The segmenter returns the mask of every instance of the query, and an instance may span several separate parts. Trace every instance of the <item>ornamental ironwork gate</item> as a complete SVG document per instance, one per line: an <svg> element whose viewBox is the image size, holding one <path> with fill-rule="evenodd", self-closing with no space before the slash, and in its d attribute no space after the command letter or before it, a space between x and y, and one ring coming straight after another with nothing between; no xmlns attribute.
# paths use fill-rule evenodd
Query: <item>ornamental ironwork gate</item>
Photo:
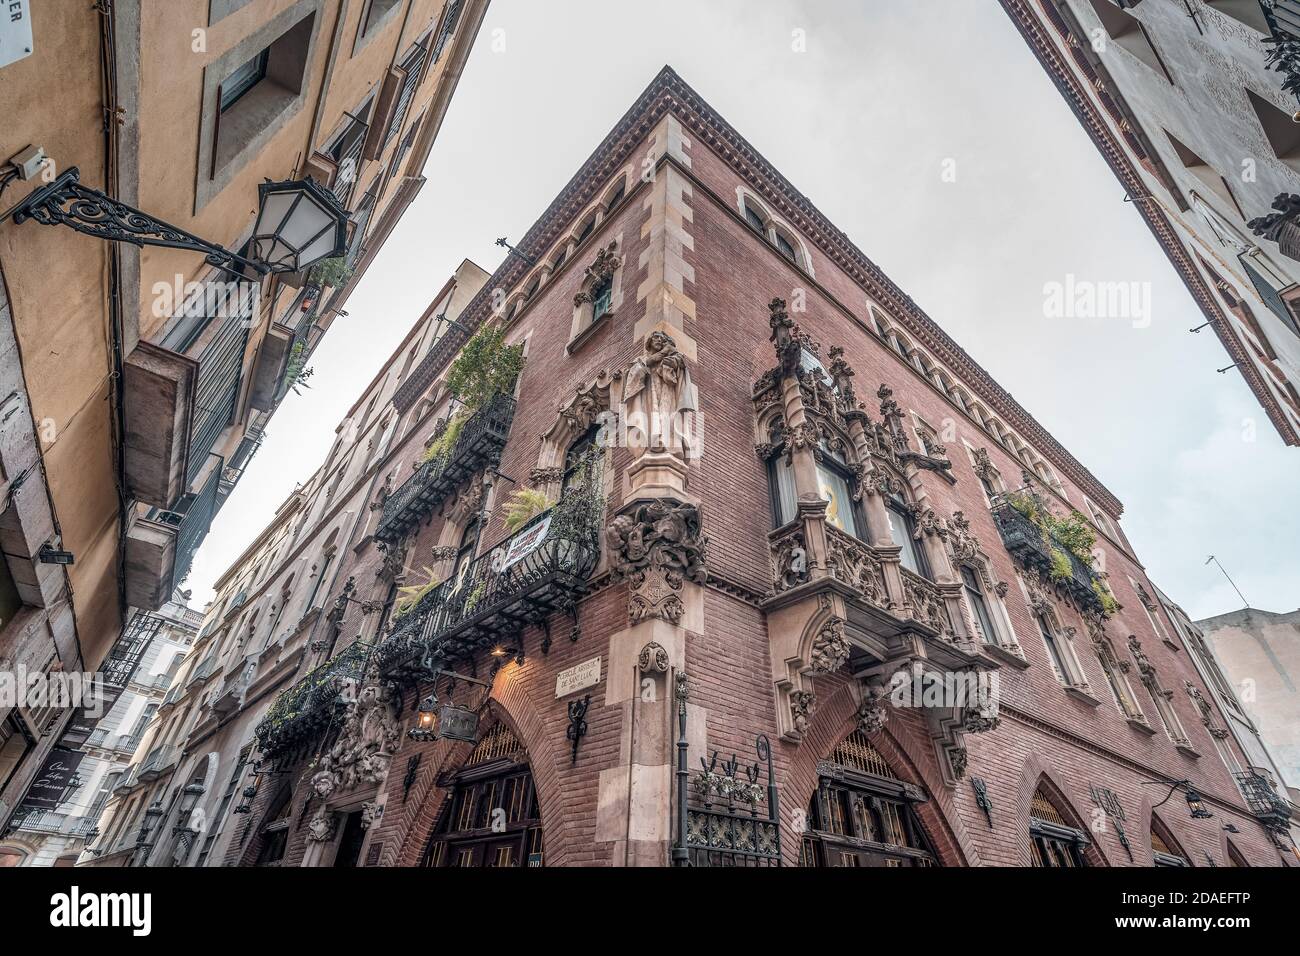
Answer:
<svg viewBox="0 0 1300 956"><path fill-rule="evenodd" d="M770 741L764 734L755 738L757 762L743 766L734 754L720 763L718 751L700 759L701 769L697 771L693 782L688 779L689 746L686 735L687 677L678 671L676 682L679 734L677 745L676 795L677 829L672 855L673 866L754 867L781 866L779 793L774 781Z"/></svg>

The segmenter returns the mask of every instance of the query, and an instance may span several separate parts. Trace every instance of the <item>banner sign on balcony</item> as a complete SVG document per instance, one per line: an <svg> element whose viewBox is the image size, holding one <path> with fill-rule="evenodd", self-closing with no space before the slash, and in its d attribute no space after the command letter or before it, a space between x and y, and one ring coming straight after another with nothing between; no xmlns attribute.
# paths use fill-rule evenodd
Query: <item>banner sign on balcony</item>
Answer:
<svg viewBox="0 0 1300 956"><path fill-rule="evenodd" d="M498 571L504 571L537 549L547 537L552 516L548 514L543 520L512 538L506 546Z"/></svg>
<svg viewBox="0 0 1300 956"><path fill-rule="evenodd" d="M83 752L63 749L55 747L49 754L44 765L32 784L24 803L26 807L51 810L57 808L69 793L80 764L85 756Z"/></svg>
<svg viewBox="0 0 1300 956"><path fill-rule="evenodd" d="M601 657L597 656L560 672L557 676L556 683L556 698L558 699L596 685L600 682L601 666Z"/></svg>
<svg viewBox="0 0 1300 956"><path fill-rule="evenodd" d="M30 6L32 0L5 0L0 9L0 68L29 56L33 49L33 37Z"/></svg>

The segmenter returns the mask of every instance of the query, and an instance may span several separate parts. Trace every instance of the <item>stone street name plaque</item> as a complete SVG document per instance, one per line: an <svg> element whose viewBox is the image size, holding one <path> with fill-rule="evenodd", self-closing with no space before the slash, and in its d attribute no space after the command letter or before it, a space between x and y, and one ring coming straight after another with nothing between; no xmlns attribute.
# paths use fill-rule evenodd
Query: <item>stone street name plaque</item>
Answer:
<svg viewBox="0 0 1300 956"><path fill-rule="evenodd" d="M600 682L601 664L601 657L598 656L560 672L557 676L556 683L556 698L558 699L596 685Z"/></svg>

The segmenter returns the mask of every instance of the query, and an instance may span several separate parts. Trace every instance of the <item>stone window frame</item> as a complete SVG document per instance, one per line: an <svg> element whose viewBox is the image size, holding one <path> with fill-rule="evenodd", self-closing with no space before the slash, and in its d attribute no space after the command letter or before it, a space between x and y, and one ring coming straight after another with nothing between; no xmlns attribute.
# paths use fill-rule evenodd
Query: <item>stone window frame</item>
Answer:
<svg viewBox="0 0 1300 956"><path fill-rule="evenodd" d="M394 21L398 12L414 0L364 0L357 23L356 32L350 56L355 57L378 36L384 32ZM389 5L373 23L369 21L376 4L388 1Z"/></svg>
<svg viewBox="0 0 1300 956"><path fill-rule="evenodd" d="M611 255L617 258L618 263L609 276L611 286L609 307L597 320L594 315L594 300L589 296L597 285L590 276L583 279L574 302L569 341L566 346L566 352L570 355L589 339L594 330L613 320L617 315L624 302L623 277L626 270L626 256L622 253L624 234L620 231L607 246L602 246L597 255ZM589 273L596 259L587 267ZM584 297L586 301L578 301Z"/></svg>
<svg viewBox="0 0 1300 956"><path fill-rule="evenodd" d="M963 609L963 622L975 643L999 658L1020 667L1029 666L1004 599L1006 588L993 581L991 558L980 548L969 560L959 560L954 554L950 557L954 572L962 585L961 601ZM979 636L978 620L966 594L967 585L962 574L963 567L972 570L996 632L991 638L987 635Z"/></svg>
<svg viewBox="0 0 1300 956"><path fill-rule="evenodd" d="M1191 747L1190 739L1173 703L1174 693L1164 688L1157 670L1148 660L1148 668L1141 681L1149 694L1167 737L1174 746L1188 756L1199 756ZM1130 649L1137 642L1137 650L1141 651L1141 644L1135 637L1130 636ZM1139 657L1139 670L1142 662Z"/></svg>
<svg viewBox="0 0 1300 956"><path fill-rule="evenodd" d="M782 258L815 279L815 269L809 248L797 230L785 219L775 214L767 204L754 192L743 184L736 186L737 211L740 218L750 230L754 230L747 217L746 210L747 205L763 220L764 225L763 238ZM778 235L790 243L795 252L795 258L792 262L777 248L776 239Z"/></svg>
<svg viewBox="0 0 1300 956"><path fill-rule="evenodd" d="M1130 722L1135 721L1146 726L1148 722L1130 682L1127 677L1128 663L1119 658L1108 635L1103 632L1099 635L1093 635L1094 652L1121 716Z"/></svg>
<svg viewBox="0 0 1300 956"><path fill-rule="evenodd" d="M1090 702L1096 702L1092 695L1091 687L1074 644L1075 628L1066 625L1059 610L1053 602L1035 599L1031 592L1029 584L1023 576L1018 575L1030 614L1035 620L1035 627L1056 681L1068 692L1084 695ZM1040 616L1043 620L1056 642L1062 664L1067 673L1063 674L1058 673L1046 641L1037 623Z"/></svg>
<svg viewBox="0 0 1300 956"><path fill-rule="evenodd" d="M304 107L312 89L314 60L322 28L325 0L299 0L204 67L199 119L199 142L194 209L195 216L239 176L263 151L266 146ZM222 82L237 67L284 38L309 19L310 28L302 54L302 74L296 79L297 91L282 87L284 95L271 106L259 129L229 155L222 158L218 155L221 123L219 92ZM257 109L250 92L239 100L245 109ZM262 82L277 82L272 76Z"/></svg>

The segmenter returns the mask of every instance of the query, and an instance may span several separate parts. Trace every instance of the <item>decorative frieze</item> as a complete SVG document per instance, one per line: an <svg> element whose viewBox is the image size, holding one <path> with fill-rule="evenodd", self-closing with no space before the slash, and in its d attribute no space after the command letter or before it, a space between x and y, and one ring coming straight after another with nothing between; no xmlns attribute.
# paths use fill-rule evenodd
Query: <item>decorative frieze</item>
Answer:
<svg viewBox="0 0 1300 956"><path fill-rule="evenodd" d="M829 524L826 528L827 548L827 565L832 577L857 591L865 601L876 607L888 608L890 604L881 560L873 549Z"/></svg>
<svg viewBox="0 0 1300 956"><path fill-rule="evenodd" d="M904 592L904 606L911 618L929 626L940 634L945 640L952 641L954 637L953 628L949 620L943 599L933 583L905 569L901 569Z"/></svg>

